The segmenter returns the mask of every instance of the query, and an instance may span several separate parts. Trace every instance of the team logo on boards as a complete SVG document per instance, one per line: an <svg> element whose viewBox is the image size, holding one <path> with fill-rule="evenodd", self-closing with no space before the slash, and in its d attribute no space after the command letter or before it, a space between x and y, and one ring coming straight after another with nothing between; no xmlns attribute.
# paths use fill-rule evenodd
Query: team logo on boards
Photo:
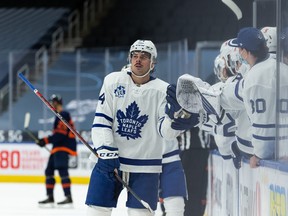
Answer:
<svg viewBox="0 0 288 216"><path fill-rule="evenodd" d="M148 119L148 115L143 115L139 116L140 112L139 108L135 101L129 105L126 109L126 113L125 113L119 109L116 116L117 118L118 125L118 129L116 132L122 137L126 137L128 141L130 138L135 139L141 137L141 130L144 125L147 121Z"/></svg>
<svg viewBox="0 0 288 216"><path fill-rule="evenodd" d="M125 92L125 87L120 85L120 86L117 87L114 91L115 96L119 98L124 97L126 90Z"/></svg>

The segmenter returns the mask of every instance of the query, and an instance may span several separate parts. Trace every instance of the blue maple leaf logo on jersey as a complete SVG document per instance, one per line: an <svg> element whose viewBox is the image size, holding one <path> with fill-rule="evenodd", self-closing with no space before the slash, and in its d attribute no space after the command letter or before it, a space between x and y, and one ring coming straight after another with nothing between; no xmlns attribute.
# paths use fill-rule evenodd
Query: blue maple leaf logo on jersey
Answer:
<svg viewBox="0 0 288 216"><path fill-rule="evenodd" d="M124 97L125 93L126 93L125 88L124 86L118 86L114 91L115 96L120 98L123 97Z"/></svg>
<svg viewBox="0 0 288 216"><path fill-rule="evenodd" d="M139 116L140 112L139 108L136 103L135 101L129 105L126 109L126 114L123 113L120 109L118 110L116 115L118 124L118 130L115 132L119 133L119 135L123 137L127 137L127 141L130 138L135 139L141 137L141 129L147 121L148 119L148 115L145 115Z"/></svg>

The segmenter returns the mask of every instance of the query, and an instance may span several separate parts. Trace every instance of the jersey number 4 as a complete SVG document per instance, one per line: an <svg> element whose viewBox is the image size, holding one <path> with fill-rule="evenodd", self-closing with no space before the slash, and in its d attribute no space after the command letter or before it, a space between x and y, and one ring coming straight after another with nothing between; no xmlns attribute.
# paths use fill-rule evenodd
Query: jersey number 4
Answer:
<svg viewBox="0 0 288 216"><path fill-rule="evenodd" d="M100 95L98 99L100 102L101 100L101 104L103 104L105 100L105 94L104 93Z"/></svg>

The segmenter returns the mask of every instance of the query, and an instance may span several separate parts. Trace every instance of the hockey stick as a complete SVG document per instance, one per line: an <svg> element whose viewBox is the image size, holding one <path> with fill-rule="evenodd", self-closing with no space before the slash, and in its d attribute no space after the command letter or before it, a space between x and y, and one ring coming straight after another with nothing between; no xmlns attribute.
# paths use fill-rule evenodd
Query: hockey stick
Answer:
<svg viewBox="0 0 288 216"><path fill-rule="evenodd" d="M57 112L57 111L45 98L26 78L22 73L18 73L18 77L24 81L26 85L30 86L29 87L53 113L63 122L78 139L92 152L95 156L99 158L98 154L94 151L94 150L78 132L62 117L60 113ZM143 206L152 213L153 213L153 211L147 202L143 201L128 185L125 181L124 182L115 170L114 174L118 181L119 180L127 189Z"/></svg>
<svg viewBox="0 0 288 216"><path fill-rule="evenodd" d="M28 111L25 115L24 122L24 129L25 131L29 136L31 138L35 141L36 144L39 140L38 138L36 138L32 132L32 131L29 130L30 117L30 113ZM48 146L44 146L44 147L50 154L50 150L46 147Z"/></svg>
<svg viewBox="0 0 288 216"><path fill-rule="evenodd" d="M231 0L222 0L222 2L232 10L236 16L239 21L242 17L242 12L238 6Z"/></svg>

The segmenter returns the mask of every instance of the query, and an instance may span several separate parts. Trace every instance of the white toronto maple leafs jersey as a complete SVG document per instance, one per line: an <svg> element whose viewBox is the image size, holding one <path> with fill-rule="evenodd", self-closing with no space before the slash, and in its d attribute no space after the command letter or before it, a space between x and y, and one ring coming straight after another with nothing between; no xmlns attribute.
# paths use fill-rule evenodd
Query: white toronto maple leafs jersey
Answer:
<svg viewBox="0 0 288 216"><path fill-rule="evenodd" d="M174 134L174 139L181 131L175 131L168 125L162 125L172 122L165 120L166 91L168 83L156 78L151 78L150 81L142 85L136 85L133 81L129 72L114 72L106 76L101 90L92 129L92 140L96 149L100 148L119 150L120 170L128 172L156 173L161 171L163 143L164 143L163 134Z"/></svg>
<svg viewBox="0 0 288 216"><path fill-rule="evenodd" d="M279 90L280 94L279 98L275 97L278 93L276 88L277 80L276 60L272 56L265 61L255 64L250 70L245 78L244 83L243 96L245 107L252 125L252 143L254 147L254 154L260 158L265 159L269 159L273 158L275 152L274 150L276 138L276 111L278 105L279 133L279 137L278 137L281 147L283 141L287 145L288 111L288 72L287 65L280 64Z"/></svg>

